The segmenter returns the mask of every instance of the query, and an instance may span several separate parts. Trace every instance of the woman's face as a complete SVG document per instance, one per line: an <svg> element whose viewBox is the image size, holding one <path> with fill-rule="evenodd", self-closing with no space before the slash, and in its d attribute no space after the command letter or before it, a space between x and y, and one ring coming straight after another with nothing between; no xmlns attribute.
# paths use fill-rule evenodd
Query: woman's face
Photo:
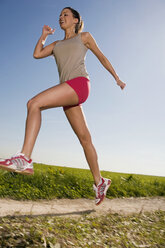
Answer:
<svg viewBox="0 0 165 248"><path fill-rule="evenodd" d="M78 21L78 19L73 17L73 15L71 11L72 10L67 9L63 9L61 13L59 18L59 22L61 29L66 30L68 28L75 27L75 25Z"/></svg>

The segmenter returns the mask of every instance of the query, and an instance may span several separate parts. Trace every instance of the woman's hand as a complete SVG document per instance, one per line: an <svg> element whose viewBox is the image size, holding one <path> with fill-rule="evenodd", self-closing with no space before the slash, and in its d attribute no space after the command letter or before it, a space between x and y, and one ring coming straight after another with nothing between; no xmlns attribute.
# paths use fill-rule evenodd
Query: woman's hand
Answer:
<svg viewBox="0 0 165 248"><path fill-rule="evenodd" d="M116 78L117 85L119 85L123 91L124 87L125 89L126 84L123 82L118 78L117 80Z"/></svg>
<svg viewBox="0 0 165 248"><path fill-rule="evenodd" d="M50 28L48 25L44 25L44 26L42 30L42 35L44 35L45 36L54 34L55 30L55 29Z"/></svg>

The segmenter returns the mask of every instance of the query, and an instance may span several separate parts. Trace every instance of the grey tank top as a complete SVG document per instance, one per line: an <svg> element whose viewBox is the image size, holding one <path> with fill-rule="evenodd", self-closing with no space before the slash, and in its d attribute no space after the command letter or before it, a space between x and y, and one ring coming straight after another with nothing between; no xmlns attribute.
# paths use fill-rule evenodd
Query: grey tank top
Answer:
<svg viewBox="0 0 165 248"><path fill-rule="evenodd" d="M88 72L87 74L85 63L85 59L86 53L88 49L83 43L81 39L81 33L72 38L64 40L58 41L55 45L53 49L53 53L58 68L60 83L64 82L71 79L78 77L85 77L89 79Z"/></svg>

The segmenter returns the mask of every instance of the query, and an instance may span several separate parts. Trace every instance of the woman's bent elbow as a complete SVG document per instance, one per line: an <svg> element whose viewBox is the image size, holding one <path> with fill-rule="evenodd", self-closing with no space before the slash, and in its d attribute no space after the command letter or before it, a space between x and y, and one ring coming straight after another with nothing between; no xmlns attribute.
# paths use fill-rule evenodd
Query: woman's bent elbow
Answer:
<svg viewBox="0 0 165 248"><path fill-rule="evenodd" d="M38 59L40 57L38 56L37 55L33 53L33 58Z"/></svg>

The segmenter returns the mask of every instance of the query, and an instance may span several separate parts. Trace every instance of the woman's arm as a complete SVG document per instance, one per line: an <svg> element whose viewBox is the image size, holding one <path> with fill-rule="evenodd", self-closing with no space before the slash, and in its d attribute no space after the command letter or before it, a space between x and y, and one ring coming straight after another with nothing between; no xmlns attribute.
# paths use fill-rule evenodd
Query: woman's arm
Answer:
<svg viewBox="0 0 165 248"><path fill-rule="evenodd" d="M43 47L46 41L47 37L49 34L53 34L55 30L55 29L52 30L48 25L44 25L41 37L40 38L38 41L34 50L33 57L37 59L43 58L48 56L51 55L52 55L53 49L56 42L56 41L45 47Z"/></svg>
<svg viewBox="0 0 165 248"><path fill-rule="evenodd" d="M82 38L87 48L89 48L96 56L102 64L112 75L116 81L117 83L123 90L126 85L126 84L121 81L115 71L108 59L106 58L97 45L96 42L90 33L86 32L84 32L82 36Z"/></svg>

